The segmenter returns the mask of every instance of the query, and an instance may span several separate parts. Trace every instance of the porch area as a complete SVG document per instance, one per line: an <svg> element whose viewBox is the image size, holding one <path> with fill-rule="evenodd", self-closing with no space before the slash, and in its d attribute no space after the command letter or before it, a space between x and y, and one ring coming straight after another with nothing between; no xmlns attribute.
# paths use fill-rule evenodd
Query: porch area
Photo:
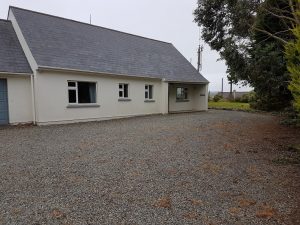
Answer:
<svg viewBox="0 0 300 225"><path fill-rule="evenodd" d="M208 108L208 84L190 83L169 83L169 87L168 88L169 92L168 99L168 109L169 113L183 112L196 111L206 111Z"/></svg>

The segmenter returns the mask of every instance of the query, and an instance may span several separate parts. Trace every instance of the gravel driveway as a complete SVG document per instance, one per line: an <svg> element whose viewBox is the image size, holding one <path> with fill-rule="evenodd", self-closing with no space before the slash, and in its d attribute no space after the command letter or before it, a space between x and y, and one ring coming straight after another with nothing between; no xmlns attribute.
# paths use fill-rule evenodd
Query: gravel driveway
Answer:
<svg viewBox="0 0 300 225"><path fill-rule="evenodd" d="M277 118L269 115L229 111L212 111L207 112L179 114L163 116L153 116L100 122L38 127L0 127L0 224L10 225L23 224L54 224L77 225L82 224L205 224L209 225L230 224L300 224L300 212L299 208L300 190L299 166L282 160L295 154L286 147L300 141L299 131L279 125Z"/></svg>

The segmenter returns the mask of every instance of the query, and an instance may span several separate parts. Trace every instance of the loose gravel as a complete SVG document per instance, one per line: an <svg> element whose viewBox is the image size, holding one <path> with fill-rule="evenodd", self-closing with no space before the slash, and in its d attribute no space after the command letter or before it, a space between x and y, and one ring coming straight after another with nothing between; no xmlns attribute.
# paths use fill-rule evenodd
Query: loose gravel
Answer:
<svg viewBox="0 0 300 225"><path fill-rule="evenodd" d="M0 224L8 225L27 224L41 225L45 224L54 225L58 224L73 225L104 224L231 224L300 224L299 198L300 194L299 175L299 165L286 163L278 163L280 158L294 154L288 151L288 145L299 143L300 139L299 130L279 125L277 118L270 115L228 111L212 110L208 112L152 116L108 121L38 127L31 126L17 127L0 127Z"/></svg>

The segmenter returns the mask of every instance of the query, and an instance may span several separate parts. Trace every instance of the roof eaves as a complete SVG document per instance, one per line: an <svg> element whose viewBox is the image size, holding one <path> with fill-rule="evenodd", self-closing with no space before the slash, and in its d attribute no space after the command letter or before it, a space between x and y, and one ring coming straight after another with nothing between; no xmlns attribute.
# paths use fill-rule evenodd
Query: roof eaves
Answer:
<svg viewBox="0 0 300 225"><path fill-rule="evenodd" d="M110 72L93 71L81 70L66 68L53 67L45 66L38 66L38 71L42 72L45 71L49 71L66 72L73 72L89 74L107 75L114 76L120 76L134 78L154 79L158 80L162 80L163 78L151 76L152 75L147 76L133 75L126 74L108 73Z"/></svg>
<svg viewBox="0 0 300 225"><path fill-rule="evenodd" d="M15 75L28 76L33 75L32 71L31 73L23 72L14 72L4 71L0 71L0 75Z"/></svg>
<svg viewBox="0 0 300 225"><path fill-rule="evenodd" d="M177 84L181 83L185 84L183 83L190 84L208 84L211 82L207 81L194 81L180 80L165 80L165 82L172 83L179 83Z"/></svg>

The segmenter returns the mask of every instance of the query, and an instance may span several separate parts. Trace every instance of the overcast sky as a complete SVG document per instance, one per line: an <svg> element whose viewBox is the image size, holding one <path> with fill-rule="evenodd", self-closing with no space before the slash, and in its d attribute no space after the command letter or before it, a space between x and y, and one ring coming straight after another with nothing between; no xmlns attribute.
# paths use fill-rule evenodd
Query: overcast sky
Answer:
<svg viewBox="0 0 300 225"><path fill-rule="evenodd" d="M15 0L1 0L0 11L0 18L6 19L9 5L10 5L55 15L84 22L89 22L90 13L92 16L92 24L122 31L160 40L173 43L176 48L196 67L197 61L197 49L199 41L199 29L193 21L193 11L196 7L197 0L102 0ZM221 88L221 78L226 79L226 67L224 61L217 61L219 55L217 52L210 50L209 46L204 45L202 74L210 81L210 85L209 90L218 92ZM241 87L233 87L237 90L248 90L249 88ZM225 80L225 91L229 91L229 86Z"/></svg>

